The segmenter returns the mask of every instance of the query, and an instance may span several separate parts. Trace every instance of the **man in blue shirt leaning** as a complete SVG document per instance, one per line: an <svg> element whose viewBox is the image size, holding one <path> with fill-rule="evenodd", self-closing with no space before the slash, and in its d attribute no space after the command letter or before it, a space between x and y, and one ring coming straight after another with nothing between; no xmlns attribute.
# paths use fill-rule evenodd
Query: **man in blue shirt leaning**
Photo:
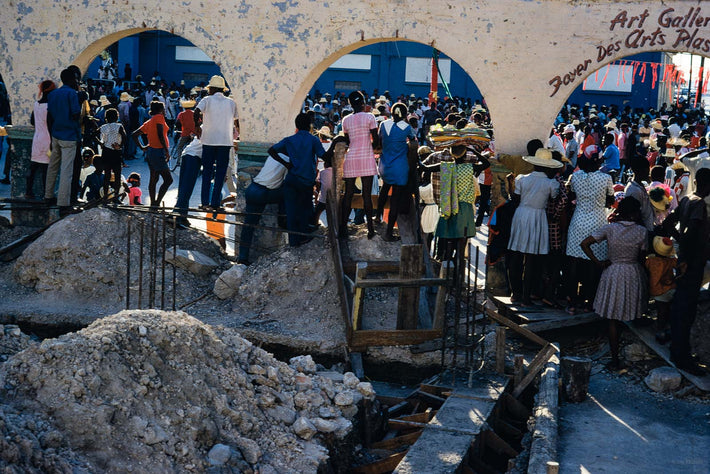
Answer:
<svg viewBox="0 0 710 474"><path fill-rule="evenodd" d="M52 201L55 196L55 185L57 176L59 172L59 188L57 198L57 204L60 208L60 215L68 212L71 200L71 185L77 145L81 138L80 125L80 106L77 91L78 86L75 75L70 69L64 69L60 76L63 85L48 94L48 115L47 120L51 138L51 154L47 172L45 190L45 200Z"/></svg>
<svg viewBox="0 0 710 474"><path fill-rule="evenodd" d="M312 219L313 209L313 188L315 184L317 166L317 159L322 156L325 152L319 139L310 134L312 115L305 113L300 113L295 120L297 131L294 135L285 138L278 143L269 148L268 153L273 159L283 164L289 169L283 183L283 191L289 236L289 245L294 246L302 245L313 238L302 234L306 234L310 231L309 226ZM286 163L279 155L280 153L290 157L290 162ZM290 232L299 232L295 234Z"/></svg>

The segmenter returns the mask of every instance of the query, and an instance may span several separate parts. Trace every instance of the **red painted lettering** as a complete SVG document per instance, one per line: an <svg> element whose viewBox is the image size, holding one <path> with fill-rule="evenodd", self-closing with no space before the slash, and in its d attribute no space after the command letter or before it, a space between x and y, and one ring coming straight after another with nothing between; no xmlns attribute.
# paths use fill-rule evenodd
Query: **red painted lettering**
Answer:
<svg viewBox="0 0 710 474"><path fill-rule="evenodd" d="M658 24L662 27L669 27L671 26L672 18L670 17L670 13L674 12L674 8L669 8L661 12L661 13L658 18Z"/></svg>
<svg viewBox="0 0 710 474"><path fill-rule="evenodd" d="M616 25L619 24L619 26L623 28L625 26L627 19L627 11L623 10L611 21L610 26L610 31L613 31Z"/></svg>

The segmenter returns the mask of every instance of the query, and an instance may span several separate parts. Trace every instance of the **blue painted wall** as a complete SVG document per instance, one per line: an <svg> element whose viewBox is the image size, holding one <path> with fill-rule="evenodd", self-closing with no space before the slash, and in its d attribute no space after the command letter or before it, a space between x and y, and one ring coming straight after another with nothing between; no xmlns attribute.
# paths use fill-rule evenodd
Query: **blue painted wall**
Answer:
<svg viewBox="0 0 710 474"><path fill-rule="evenodd" d="M642 82L640 78L636 77L630 93L620 93L604 91L583 90L583 85L578 86L569 97L568 104L574 104L583 105L587 102L598 106L605 105L609 106L615 103L621 110L628 104L632 109L637 108L647 109L651 107L658 108L660 104L658 102L658 83L655 88L651 88L650 70L649 68L645 82ZM662 62L663 53L643 53L624 58L624 60L631 61Z"/></svg>
<svg viewBox="0 0 710 474"><path fill-rule="evenodd" d="M427 97L431 85L423 83L405 83L406 57L432 58L432 47L423 44L407 41L398 41L394 42L382 42L360 48L351 53L371 55L371 71L328 68L316 82L310 92L312 96L317 89L322 93L351 92L344 90L335 90L335 81L352 81L361 83L361 89L371 94L374 89L378 89L379 93L389 90L392 97L396 97L401 94L408 95L412 93L419 97ZM465 98L469 97L473 100L483 98L471 77L452 59L449 89L453 95ZM443 85L439 84L439 97L443 98L446 94ZM449 59L442 52L439 59Z"/></svg>
<svg viewBox="0 0 710 474"><path fill-rule="evenodd" d="M182 37L161 31L148 31L122 39L108 48L114 60L118 62L118 70L119 76L123 76L125 64L130 63L134 80L136 75L141 74L144 82L148 83L156 70L160 73L161 78L169 83L173 81L179 85L180 81L184 80L187 87L195 86L200 81L194 79L193 75L201 75L207 81L212 75L220 74L220 68L213 62L175 61L175 46L195 46L190 42ZM97 57L88 68L87 77L98 78L98 70L102 60Z"/></svg>

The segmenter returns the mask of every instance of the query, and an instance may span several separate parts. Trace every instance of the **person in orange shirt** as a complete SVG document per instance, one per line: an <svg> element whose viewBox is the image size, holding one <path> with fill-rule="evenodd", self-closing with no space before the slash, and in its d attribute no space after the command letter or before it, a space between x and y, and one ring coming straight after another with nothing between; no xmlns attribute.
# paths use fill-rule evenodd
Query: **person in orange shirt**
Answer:
<svg viewBox="0 0 710 474"><path fill-rule="evenodd" d="M164 114L164 103L157 101L150 103L150 113L152 117L133 133L132 136L138 147L142 149L146 154L147 159L150 171L149 186L150 206L155 207L159 206L162 200L173 180L168 165L169 157L169 145L167 133L168 129ZM158 192L157 199L155 193L158 180L162 176L163 182ZM146 136L148 144L144 146L140 140L140 136Z"/></svg>
<svg viewBox="0 0 710 474"><path fill-rule="evenodd" d="M656 323L658 331L656 338L659 342L664 344L670 340L670 332L667 327L670 319L670 308L676 286L674 271L677 264L672 240L668 237L654 236L653 241L653 248L654 252L646 257L645 266L649 273L649 295L656 301L657 315Z"/></svg>

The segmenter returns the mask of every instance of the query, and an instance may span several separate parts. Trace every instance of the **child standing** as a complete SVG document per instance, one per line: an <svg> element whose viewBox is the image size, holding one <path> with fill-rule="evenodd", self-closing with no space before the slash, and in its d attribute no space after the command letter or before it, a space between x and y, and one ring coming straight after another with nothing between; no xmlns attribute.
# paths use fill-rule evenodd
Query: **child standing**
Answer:
<svg viewBox="0 0 710 474"><path fill-rule="evenodd" d="M126 137L126 133L122 125L118 120L119 115L117 109L111 108L105 111L105 117L106 123L99 128L99 140L101 144L103 164L105 175L103 183L104 189L104 200L108 199L108 190L110 183L114 190L114 198L118 197L120 182L117 180L111 182L110 176L112 172L116 176L120 176L123 162L122 158L124 145Z"/></svg>
<svg viewBox="0 0 710 474"><path fill-rule="evenodd" d="M676 286L674 278L674 270L677 263L677 259L674 255L673 241L667 237L655 236L653 239L653 247L654 253L647 256L645 262L645 266L649 274L649 294L656 301L657 315L657 328L659 331L656 335L656 339L661 343L667 343L670 339L670 333L666 327L669 321L671 301L672 301Z"/></svg>
<svg viewBox="0 0 710 474"><path fill-rule="evenodd" d="M146 122L138 129L134 132L132 136L138 147L146 153L148 163L150 170L149 189L150 203L151 207L156 207L160 205L166 192L173 181L168 165L169 157L168 127L164 115L164 106L162 102L156 101L150 104L151 119ZM158 180L161 176L164 179L156 198L156 188ZM142 135L146 136L148 143L147 145L143 145L138 138Z"/></svg>
<svg viewBox="0 0 710 474"><path fill-rule="evenodd" d="M609 337L612 360L608 367L612 370L619 370L621 367L618 355L619 348L618 325L617 321L630 321L641 316L644 310L647 299L647 291L646 274L641 264L642 252L646 249L647 239L647 231L641 224L641 205L634 197L625 197L619 204L617 211L617 220L603 226L582 241L580 245L583 251L592 262L603 269L594 304L594 309L600 316L609 320ZM591 249L591 244L607 240L609 260L599 261Z"/></svg>
<svg viewBox="0 0 710 474"><path fill-rule="evenodd" d="M127 181L130 186L128 191L129 201L129 205L133 206L137 206L142 205L141 199L142 193L140 188L141 180L140 174L133 172L128 177Z"/></svg>

